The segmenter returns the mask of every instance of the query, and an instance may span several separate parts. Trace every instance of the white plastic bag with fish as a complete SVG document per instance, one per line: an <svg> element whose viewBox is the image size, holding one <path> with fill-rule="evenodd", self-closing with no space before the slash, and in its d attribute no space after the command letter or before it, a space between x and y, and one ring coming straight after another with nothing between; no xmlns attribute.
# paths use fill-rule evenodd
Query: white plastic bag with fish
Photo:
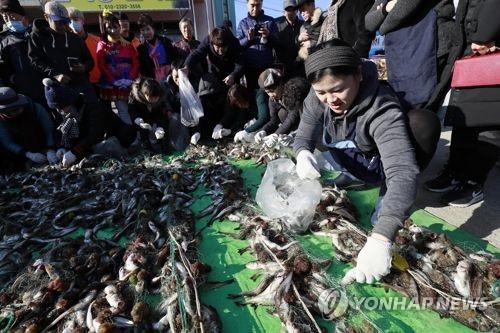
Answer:
<svg viewBox="0 0 500 333"><path fill-rule="evenodd" d="M179 91L181 107L181 121L184 126L189 127L193 127L198 125L200 118L204 116L203 108L199 97L192 86L187 75L185 70L181 69L179 72Z"/></svg>
<svg viewBox="0 0 500 333"><path fill-rule="evenodd" d="M313 219L316 208L321 199L322 187L318 180L303 180L299 178L296 172L294 163L289 159L278 159L269 163L256 195L256 201L266 215L271 218L281 218L292 231L300 233L307 230Z"/></svg>

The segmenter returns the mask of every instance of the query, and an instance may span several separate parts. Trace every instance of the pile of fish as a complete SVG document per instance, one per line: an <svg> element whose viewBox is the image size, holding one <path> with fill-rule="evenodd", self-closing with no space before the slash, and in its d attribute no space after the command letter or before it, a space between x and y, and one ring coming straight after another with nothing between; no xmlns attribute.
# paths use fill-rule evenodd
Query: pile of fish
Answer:
<svg viewBox="0 0 500 333"><path fill-rule="evenodd" d="M435 310L443 317L452 317L463 324L479 331L488 331L500 325L500 301L496 294L495 285L500 277L500 261L485 252L467 253L452 243L445 234L440 234L414 224L408 219L396 237L393 248L393 268L390 274L383 279L383 285L407 296L417 303ZM357 223L357 219L351 212L348 201L342 199L346 193L337 189L324 189L322 202L318 206L316 219L310 227L311 233L330 237L335 251L335 257L342 262L355 262L358 253L366 242L367 234Z"/></svg>
<svg viewBox="0 0 500 333"><path fill-rule="evenodd" d="M331 260L322 261L310 256L288 230L283 222L277 219L272 219L259 215L254 211L248 210L243 214L236 214L228 217L239 222L239 234L228 234L234 238L248 240L249 246L239 250L240 255L249 251L255 256L256 261L248 263L246 268L257 271L251 278L255 280L264 275L258 287L254 290L228 295L233 299L242 299L235 302L240 305L261 305L274 307L273 313L278 316L287 332L323 332L323 328L317 324L316 319L324 316L319 300L321 294L330 290L334 287L327 273ZM327 215L327 220L315 224L318 230L324 223L342 223L343 220L356 222L355 212L344 191L336 189L325 189L321 201L318 206L316 220ZM343 322L344 331L354 332L357 330ZM369 322L368 327L374 329Z"/></svg>
<svg viewBox="0 0 500 333"><path fill-rule="evenodd" d="M93 156L68 169L50 166L0 178L0 288L0 332L122 332L145 331L174 332L222 332L222 325L215 310L201 303L197 289L207 282L206 275L211 268L199 260L197 249L198 242L195 221L207 216L207 226L226 218L239 223L239 233L230 236L248 241L249 246L239 250L240 254L249 251L257 258L246 267L256 271L253 279L263 278L256 289L228 296L240 305L272 306L287 332L323 332L315 319L323 314L319 306L319 295L333 287L327 271L332 261L321 261L310 256L281 221L260 215L247 192L239 169L229 163L231 159L253 159L263 164L275 159L290 156L292 136L278 136L267 144L251 145L235 144L191 147L186 153L167 163L160 157L138 157L124 162ZM441 316L452 317L475 330L488 331L500 326L498 283L500 276L500 262L486 252L467 253L454 245L446 236L415 225L409 219L394 241L393 269L383 280L383 286L398 291L438 312ZM338 261L354 263L367 238L367 233L358 223L358 217L344 190L326 187L310 228L311 233L330 237ZM199 198L194 192L201 187L212 202L195 216L189 208ZM481 305L452 309L442 305L447 301L474 303ZM342 321L337 326L337 331L354 332L359 331ZM372 331L376 326L368 321L362 331Z"/></svg>
<svg viewBox="0 0 500 333"><path fill-rule="evenodd" d="M112 160L106 161L95 155L68 171L55 167L46 167L1 178L0 205L1 224L0 258L2 291L0 295L0 330L12 332L130 332L139 330L181 332L221 332L221 323L213 308L200 304L196 288L205 281L204 275L211 269L198 259L194 227L195 219L189 208L194 199L192 195L198 184L195 169L175 163L168 164L159 157L139 158L126 162ZM155 297L163 300L155 302Z"/></svg>
<svg viewBox="0 0 500 333"><path fill-rule="evenodd" d="M274 160L281 158L290 158L293 156L292 145L294 140L294 136L281 134L279 135L273 135L273 139L257 144L253 144L249 145L244 143L236 144L229 150L228 156L235 159L254 159L257 165L266 164Z"/></svg>

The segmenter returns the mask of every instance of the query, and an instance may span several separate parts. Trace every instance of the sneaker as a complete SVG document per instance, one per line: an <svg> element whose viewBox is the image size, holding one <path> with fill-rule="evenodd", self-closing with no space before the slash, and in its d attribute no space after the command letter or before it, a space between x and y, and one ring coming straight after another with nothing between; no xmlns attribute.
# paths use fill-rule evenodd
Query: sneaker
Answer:
<svg viewBox="0 0 500 333"><path fill-rule="evenodd" d="M441 200L443 203L451 206L464 208L479 202L483 201L484 197L482 185L471 181L466 181L468 182L461 183L453 190L443 196Z"/></svg>
<svg viewBox="0 0 500 333"><path fill-rule="evenodd" d="M331 179L325 180L325 185L330 186L336 185L339 188L347 190L361 190L366 188L366 183L362 182L361 180L355 179L354 179L343 172L341 172L339 176L338 176L332 180Z"/></svg>
<svg viewBox="0 0 500 333"><path fill-rule="evenodd" d="M444 170L439 176L429 181L425 182L425 188L430 191L440 193L447 192L455 189L459 185L460 181L454 178L452 174Z"/></svg>

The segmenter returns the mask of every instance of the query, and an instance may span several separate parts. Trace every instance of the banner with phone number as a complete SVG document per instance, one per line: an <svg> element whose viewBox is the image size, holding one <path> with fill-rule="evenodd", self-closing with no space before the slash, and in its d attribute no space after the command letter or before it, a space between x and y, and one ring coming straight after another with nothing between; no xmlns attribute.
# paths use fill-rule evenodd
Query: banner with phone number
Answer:
<svg viewBox="0 0 500 333"><path fill-rule="evenodd" d="M79 9L83 12L100 12L105 9L112 11L139 11L146 10L150 11L157 10L166 10L189 9L189 0L58 0L67 7L74 7Z"/></svg>

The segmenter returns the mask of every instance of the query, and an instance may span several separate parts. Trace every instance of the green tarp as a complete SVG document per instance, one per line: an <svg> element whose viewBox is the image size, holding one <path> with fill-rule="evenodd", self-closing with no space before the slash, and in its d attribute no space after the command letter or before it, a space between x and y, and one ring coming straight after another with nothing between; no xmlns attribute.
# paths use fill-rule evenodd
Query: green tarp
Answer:
<svg viewBox="0 0 500 333"><path fill-rule="evenodd" d="M227 298L227 294L254 289L260 280L254 282L249 278L256 272L245 268L245 264L256 259L249 253L239 255L238 250L247 246L248 242L235 239L224 233L232 233L239 224L227 221L217 222L203 231L199 247L200 258L212 267L212 272L208 276L208 281L224 281L234 277L235 282L216 289L202 286L201 296L202 302L216 308L222 321L224 332L263 332L270 333L284 331L278 318L270 314L271 308L263 307L239 306L232 300ZM430 310L363 310L364 314L384 332L427 332L431 331L444 333L473 332L471 330L452 319L440 317L437 313ZM454 227L424 211L418 210L412 216L413 222L440 232L446 232L457 245L466 245L468 249L483 249L499 255L498 249L475 237ZM377 189L364 191L350 192L349 196L358 209L363 227L369 227L369 218L378 194ZM332 257L333 249L328 238L306 235L299 238L302 245L314 256L324 259ZM256 166L250 161L238 161L233 164L242 169L245 183L254 198L265 168ZM347 288L349 297L373 296L377 297L402 296L392 291L379 287L355 284ZM338 281L351 266L335 260L328 272L334 281ZM354 310L349 320L358 325L361 332L368 332L363 323L364 315ZM192 208L196 212L210 204L210 198L204 197L195 202ZM335 324L320 320L320 325L332 332ZM196 222L198 230L205 226L207 217ZM203 189L199 189L197 195L203 194Z"/></svg>

